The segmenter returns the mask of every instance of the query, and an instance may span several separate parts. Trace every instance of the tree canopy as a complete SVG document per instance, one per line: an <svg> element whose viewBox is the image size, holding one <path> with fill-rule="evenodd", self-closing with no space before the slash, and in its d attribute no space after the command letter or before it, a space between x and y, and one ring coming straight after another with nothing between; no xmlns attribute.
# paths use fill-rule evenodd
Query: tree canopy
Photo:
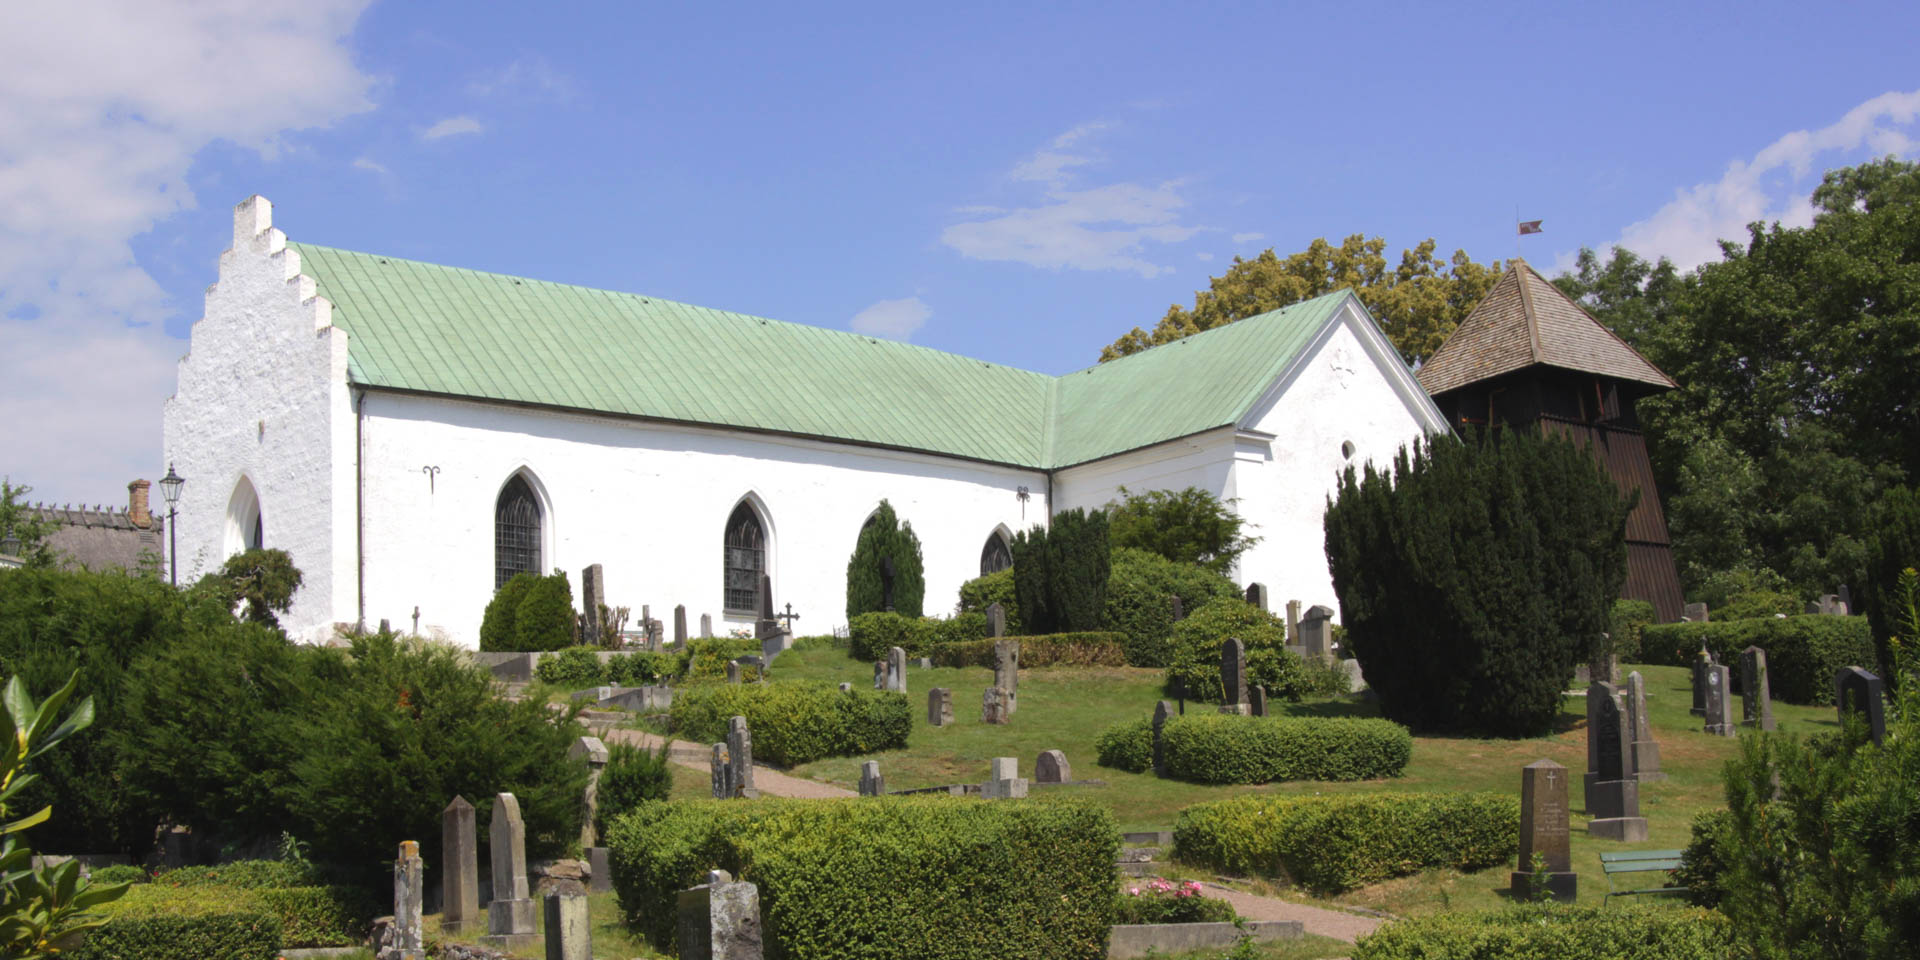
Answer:
<svg viewBox="0 0 1920 960"><path fill-rule="evenodd" d="M16 554L29 567L44 568L53 566L57 559L50 542L51 535L59 526L28 506L23 498L33 489L29 486L12 484L9 478L0 478L0 538L12 537L21 541Z"/></svg>
<svg viewBox="0 0 1920 960"><path fill-rule="evenodd" d="M1248 525L1232 507L1238 501L1221 499L1195 486L1178 491L1152 490L1136 495L1123 486L1118 490L1124 499L1107 504L1110 543L1114 549L1135 548L1154 553L1174 562L1196 564L1216 574L1228 575L1236 559L1262 538L1247 535L1243 530Z"/></svg>
<svg viewBox="0 0 1920 960"><path fill-rule="evenodd" d="M1449 258L1437 257L1433 238L1402 252L1398 267L1389 266L1384 238L1352 234L1337 246L1320 237L1305 250L1282 258L1270 248L1252 259L1237 257L1224 275L1211 279L1209 289L1197 292L1192 310L1174 304L1150 332L1137 327L1101 351L1103 362L1342 289L1353 289L1406 360L1431 356L1454 328L1487 293L1503 269L1499 260L1479 265L1460 249Z"/></svg>

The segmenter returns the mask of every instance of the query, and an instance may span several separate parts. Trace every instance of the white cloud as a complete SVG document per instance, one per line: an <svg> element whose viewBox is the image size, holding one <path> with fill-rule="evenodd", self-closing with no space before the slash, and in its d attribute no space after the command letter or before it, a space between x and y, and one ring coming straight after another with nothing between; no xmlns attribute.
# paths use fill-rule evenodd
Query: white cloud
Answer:
<svg viewBox="0 0 1920 960"><path fill-rule="evenodd" d="M451 136L480 133L484 129L481 123L471 115L463 114L443 119L419 131L419 138L424 141L432 141Z"/></svg>
<svg viewBox="0 0 1920 960"><path fill-rule="evenodd" d="M1202 229L1178 223L1180 213L1187 205L1179 179L1152 185L1130 182L1074 189L1076 171L1099 161L1097 151L1077 147L1089 137L1110 127L1098 122L1078 126L1054 138L1048 145L1014 166L1008 177L1017 183L1045 183L1038 204L1022 207L966 206L955 211L962 216L978 218L948 226L940 237L945 244L969 259L1015 262L1056 269L1132 271L1148 278L1173 270L1145 259L1147 245L1183 242Z"/></svg>
<svg viewBox="0 0 1920 960"><path fill-rule="evenodd" d="M1195 255L1196 259L1202 262L1210 262L1214 259L1214 255L1209 252L1197 252Z"/></svg>
<svg viewBox="0 0 1920 960"><path fill-rule="evenodd" d="M159 417L186 342L165 335L161 325L178 311L135 258L129 242L173 214L198 205L186 179L196 153L215 141L228 141L272 156L287 132L320 127L369 108L370 79L355 68L345 42L366 0L319 0L286 8L232 0L181 6L121 1L0 5L0 289L0 384L0 422L9 423L6 472L51 500L117 501L126 481L160 472Z"/></svg>
<svg viewBox="0 0 1920 960"><path fill-rule="evenodd" d="M488 98L515 98L552 101L566 101L575 94L575 84L571 77L556 70L542 57L536 55L515 60L503 69L469 83L468 92L475 97Z"/></svg>
<svg viewBox="0 0 1920 960"><path fill-rule="evenodd" d="M849 327L857 333L903 341L907 341L931 316L931 309L916 296L897 299L881 300L860 311L850 320Z"/></svg>
<svg viewBox="0 0 1920 960"><path fill-rule="evenodd" d="M1265 239L1265 234L1257 232L1234 233L1231 237L1232 244L1241 245L1256 242Z"/></svg>
<svg viewBox="0 0 1920 960"><path fill-rule="evenodd" d="M1747 223L1778 220L1789 227L1812 223L1811 179L1825 168L1865 158L1848 155L1863 151L1873 156L1914 153L1917 142L1913 131L1898 128L1911 126L1920 112L1920 91L1885 93L1858 105L1833 124L1815 131L1802 130L1786 134L1745 161L1733 160L1719 180L1676 191L1676 197L1650 217L1625 227L1616 243L1651 260L1665 255L1683 270L1720 258L1719 240L1744 241ZM1570 267L1572 254L1562 258Z"/></svg>
<svg viewBox="0 0 1920 960"><path fill-rule="evenodd" d="M390 171L384 165L377 162L368 157L363 156L355 159L352 163L353 168L363 170L382 175L387 175Z"/></svg>

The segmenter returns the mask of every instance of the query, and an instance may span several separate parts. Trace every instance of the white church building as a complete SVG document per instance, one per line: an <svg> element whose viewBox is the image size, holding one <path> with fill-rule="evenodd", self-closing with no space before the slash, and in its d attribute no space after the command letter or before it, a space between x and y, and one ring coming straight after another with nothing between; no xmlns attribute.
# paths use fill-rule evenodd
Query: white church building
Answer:
<svg viewBox="0 0 1920 960"><path fill-rule="evenodd" d="M764 570L777 608L792 604L802 636L844 625L845 566L862 525L884 497L918 534L924 554L927 613L950 612L962 582L1005 565L1010 534L1072 507L1098 508L1128 490L1200 488L1231 499L1262 540L1239 560L1235 580L1266 583L1272 597L1333 605L1321 516L1343 466L1387 459L1416 435L1447 430L1444 419L1357 298L1341 291L1057 378L890 340L617 293L290 242L273 224L270 203L257 195L236 207L233 245L223 256L164 413L164 455L188 484L178 506L179 574L187 582L254 544L287 550L305 578L283 625L299 640L326 640L337 627L382 621L475 647L484 607L499 583L517 571L568 571L578 598L580 569L602 563L607 603L669 619L676 603L712 618L715 633L753 625Z"/></svg>

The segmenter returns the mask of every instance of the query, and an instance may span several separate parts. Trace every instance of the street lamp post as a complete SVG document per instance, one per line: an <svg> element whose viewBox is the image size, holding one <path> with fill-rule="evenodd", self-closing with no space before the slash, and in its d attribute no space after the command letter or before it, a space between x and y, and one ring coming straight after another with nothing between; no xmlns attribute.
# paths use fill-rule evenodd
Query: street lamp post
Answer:
<svg viewBox="0 0 1920 960"><path fill-rule="evenodd" d="M185 481L175 473L171 461L167 475L158 482L169 508L167 523L170 547L169 569L171 585L177 588L178 583L177 570L177 539L176 524L177 512L176 505Z"/></svg>

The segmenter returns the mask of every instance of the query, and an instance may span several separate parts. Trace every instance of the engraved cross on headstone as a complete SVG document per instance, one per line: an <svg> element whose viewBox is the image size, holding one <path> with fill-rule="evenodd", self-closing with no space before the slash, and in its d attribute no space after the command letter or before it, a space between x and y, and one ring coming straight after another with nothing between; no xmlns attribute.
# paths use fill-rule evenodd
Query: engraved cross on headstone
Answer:
<svg viewBox="0 0 1920 960"><path fill-rule="evenodd" d="M793 631L792 621L800 619L801 615L793 612L792 604L789 602L785 604L785 612L777 615L776 618L785 621L785 629L790 635Z"/></svg>

